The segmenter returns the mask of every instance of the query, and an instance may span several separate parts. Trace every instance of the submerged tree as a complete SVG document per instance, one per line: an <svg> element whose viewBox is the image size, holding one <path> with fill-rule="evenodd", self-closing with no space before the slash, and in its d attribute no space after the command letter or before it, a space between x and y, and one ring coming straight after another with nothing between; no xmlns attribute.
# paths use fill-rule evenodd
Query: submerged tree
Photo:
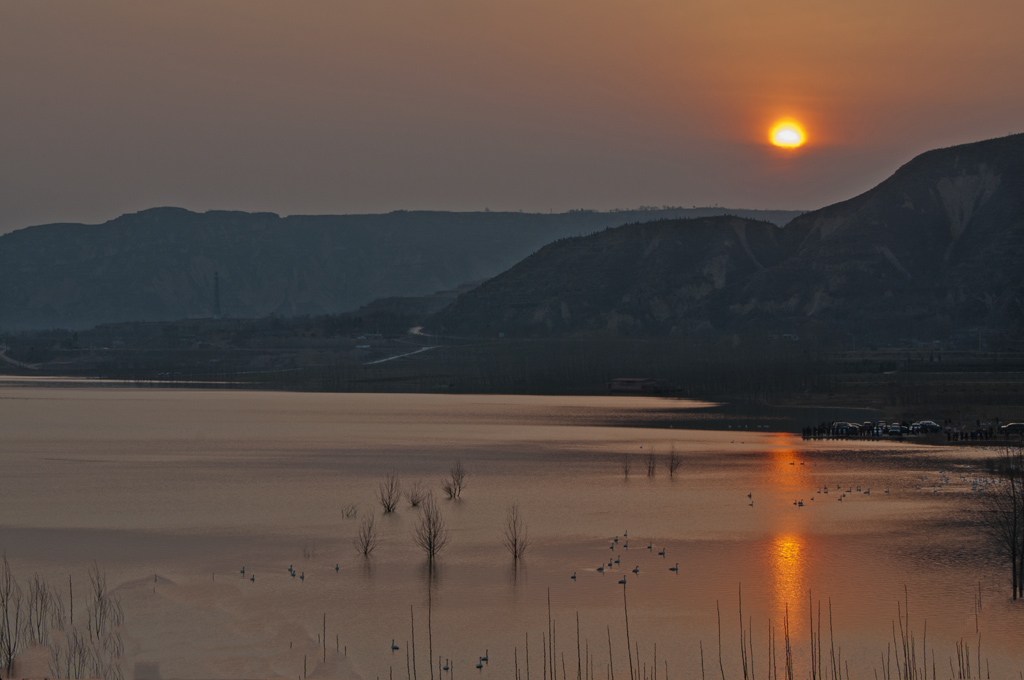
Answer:
<svg viewBox="0 0 1024 680"><path fill-rule="evenodd" d="M405 492L405 496L407 501L411 507L418 507L422 502L426 496L426 491L420 481L415 481Z"/></svg>
<svg viewBox="0 0 1024 680"><path fill-rule="evenodd" d="M1010 562L1012 596L1014 600L1024 596L1024 448L1009 449L998 459L998 470L1003 478L999 484L987 494L985 521L990 534Z"/></svg>
<svg viewBox="0 0 1024 680"><path fill-rule="evenodd" d="M448 543L450 536L446 521L441 513L433 494L429 494L420 506L421 512L419 522L414 531L414 541L423 551L431 563L440 551Z"/></svg>
<svg viewBox="0 0 1024 680"><path fill-rule="evenodd" d="M646 462L647 476L650 477L654 477L656 472L657 460L656 456L653 450L647 454Z"/></svg>
<svg viewBox="0 0 1024 680"><path fill-rule="evenodd" d="M18 653L22 637L23 617L25 613L23 602L23 593L15 578L5 553L0 564L0 663L2 667L10 670Z"/></svg>
<svg viewBox="0 0 1024 680"><path fill-rule="evenodd" d="M378 495L379 501L383 508L384 513L389 513L394 512L401 498L401 486L396 472L391 471L379 485L378 490Z"/></svg>
<svg viewBox="0 0 1024 680"><path fill-rule="evenodd" d="M465 485L467 473L460 458L455 460L449 472L449 476L442 482L442 488L447 495L449 499L458 499Z"/></svg>
<svg viewBox="0 0 1024 680"><path fill-rule="evenodd" d="M105 575L95 564L89 568L90 600L87 607L85 629L73 625L67 630L63 640L50 645L50 671L53 676L69 678L105 678L109 680L123 680L123 671L121 664L125 650L121 634L124 617L119 599L111 594L107 585Z"/></svg>
<svg viewBox="0 0 1024 680"><path fill-rule="evenodd" d="M501 531L503 544L516 562L522 557L530 543L527 528L520 512L518 503L514 503L508 508L503 526Z"/></svg>
<svg viewBox="0 0 1024 680"><path fill-rule="evenodd" d="M36 573L28 583L27 612L27 623L25 631L28 644L48 645L50 631L53 627L62 631L65 626L65 615L63 601L56 589L51 589L46 582Z"/></svg>
<svg viewBox="0 0 1024 680"><path fill-rule="evenodd" d="M379 544L379 533L372 514L364 517L360 524L355 541L354 542L358 551L366 557L369 557Z"/></svg>
<svg viewBox="0 0 1024 680"><path fill-rule="evenodd" d="M675 452L675 447L673 443L667 461L667 465L670 477L673 478L675 472L680 466L682 462L682 458Z"/></svg>

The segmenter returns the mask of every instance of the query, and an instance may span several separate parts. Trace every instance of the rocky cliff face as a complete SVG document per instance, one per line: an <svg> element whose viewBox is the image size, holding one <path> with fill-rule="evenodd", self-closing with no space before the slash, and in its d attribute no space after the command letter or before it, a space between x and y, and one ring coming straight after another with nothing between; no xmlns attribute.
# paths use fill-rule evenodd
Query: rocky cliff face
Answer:
<svg viewBox="0 0 1024 680"><path fill-rule="evenodd" d="M847 201L796 217L782 229L768 224L729 218L685 220L631 226L551 245L503 275L466 294L434 318L433 327L455 333L525 335L594 332L670 334L704 329L714 332L786 333L818 328L884 342L902 338L932 339L978 327L1016 332L1024 327L1024 134L932 151L915 158L874 189Z"/></svg>
<svg viewBox="0 0 1024 680"><path fill-rule="evenodd" d="M700 211L681 210L604 213L581 211L560 214L405 212L376 215L278 217L274 214L213 211L201 214L174 208L160 208L123 216L102 225L58 224L33 227L0 236L0 330L58 327L80 328L106 322L160 320L213 316L215 310L214 275L219 274L221 313L236 317L286 316L342 312L383 297L425 295L496 275L553 239L595 231L631 220ZM776 211L763 214L780 221L796 214Z"/></svg>

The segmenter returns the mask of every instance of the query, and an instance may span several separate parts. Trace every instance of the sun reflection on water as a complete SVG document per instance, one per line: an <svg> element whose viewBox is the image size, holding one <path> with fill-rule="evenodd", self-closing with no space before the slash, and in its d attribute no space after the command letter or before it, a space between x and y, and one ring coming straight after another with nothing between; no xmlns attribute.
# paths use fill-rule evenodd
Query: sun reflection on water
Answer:
<svg viewBox="0 0 1024 680"><path fill-rule="evenodd" d="M769 564L772 588L772 618L781 629L788 608L791 634L796 634L802 627L803 617L800 613L807 596L805 569L807 546L805 537L798 534L789 533L776 535L772 541L769 553Z"/></svg>

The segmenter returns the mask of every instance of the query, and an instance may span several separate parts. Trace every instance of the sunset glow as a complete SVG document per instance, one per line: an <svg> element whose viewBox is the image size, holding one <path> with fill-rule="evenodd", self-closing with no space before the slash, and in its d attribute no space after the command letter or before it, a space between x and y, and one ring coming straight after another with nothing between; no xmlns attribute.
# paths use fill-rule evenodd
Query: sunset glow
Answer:
<svg viewBox="0 0 1024 680"><path fill-rule="evenodd" d="M802 146L806 141L806 134L800 125L791 121L786 121L776 124L772 129L770 135L771 143L778 147L789 148L796 148Z"/></svg>

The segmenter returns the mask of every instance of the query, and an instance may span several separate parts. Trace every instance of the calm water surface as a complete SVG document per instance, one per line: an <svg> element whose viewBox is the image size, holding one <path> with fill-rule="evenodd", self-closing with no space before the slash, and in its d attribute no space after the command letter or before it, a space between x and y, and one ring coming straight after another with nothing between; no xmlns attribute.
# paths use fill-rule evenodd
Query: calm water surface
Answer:
<svg viewBox="0 0 1024 680"><path fill-rule="evenodd" d="M677 430L702 404L647 399L428 395L338 395L84 387L0 387L1 545L22 581L37 571L53 583L84 583L93 560L105 569L125 608L126 675L142 678L299 677L355 677L406 677L411 638L410 607L415 618L417 677L437 676L437 657L452 659L460 677L513 678L516 658L523 678L529 634L531 675L542 676L542 640L548 629L548 595L556 633L556 666L575 677L579 615L580 655L598 678L608 677L610 634L615 674L628 678L623 592L627 596L633 663L651 673L656 644L659 674L700 678L702 647L706 672L718 676L718 610L721 614L722 663L727 677L741 677L739 595L742 587L743 622L752 635L754 676L768 677L769 622L775 628L780 673L786 611L799 675L807 676L809 605L822 613L825 653L829 651L828 610L831 603L835 644L854 677L873 678L892 640L898 602L909 599L911 628L937 660L939 677L947 677L957 641L965 641L994 678L1015 676L1024 666L1024 614L1008 600L1007 573L977 524L980 494L971 491L982 458L996 453L889 443L810 442L774 432ZM377 484L389 470L440 493L440 481L455 458L461 458L470 474L462 500L440 502L452 538L432 571L411 540L418 513L404 502L397 513L382 517L375 499ZM533 542L522 564L515 570L498 536L504 513L518 502ZM344 516L348 505L377 515L383 542L368 561L352 547L359 520ZM672 479L664 462L671 449L684 460ZM646 475L646 457L653 450L659 461L654 477ZM627 427L630 421L661 421L660 428ZM306 578L292 579L290 564Z"/></svg>

